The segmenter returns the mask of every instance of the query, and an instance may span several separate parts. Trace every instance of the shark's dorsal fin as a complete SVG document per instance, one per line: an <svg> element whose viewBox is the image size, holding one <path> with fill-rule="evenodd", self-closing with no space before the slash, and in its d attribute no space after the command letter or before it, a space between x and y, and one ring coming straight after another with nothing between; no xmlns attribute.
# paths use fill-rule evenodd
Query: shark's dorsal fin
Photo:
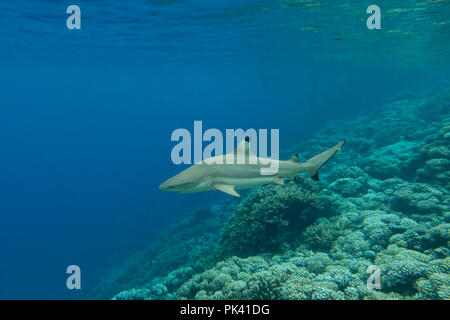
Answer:
<svg viewBox="0 0 450 320"><path fill-rule="evenodd" d="M235 149L231 152L227 154L227 158L226 159L227 163L248 164L256 164L258 160L258 157L252 152L250 144L250 140L247 136L245 139L241 141Z"/></svg>
<svg viewBox="0 0 450 320"><path fill-rule="evenodd" d="M289 159L289 161L296 162L294 163L298 163L300 162L298 156L298 154L295 154L294 156Z"/></svg>
<svg viewBox="0 0 450 320"><path fill-rule="evenodd" d="M245 155L247 151L249 151L249 155L254 156L253 152L251 150L250 145L250 141L249 137L247 137L239 143L237 147L233 150L233 154L235 155L239 153L243 154Z"/></svg>
<svg viewBox="0 0 450 320"><path fill-rule="evenodd" d="M234 188L235 186L233 185L221 183L214 183L212 186L216 189L223 192L237 197L241 197L240 194L237 193Z"/></svg>

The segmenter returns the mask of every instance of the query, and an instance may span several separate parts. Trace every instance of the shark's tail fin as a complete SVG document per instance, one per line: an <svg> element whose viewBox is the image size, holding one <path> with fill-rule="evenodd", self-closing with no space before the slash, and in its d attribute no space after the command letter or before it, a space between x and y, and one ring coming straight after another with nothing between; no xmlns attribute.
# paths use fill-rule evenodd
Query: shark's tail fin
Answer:
<svg viewBox="0 0 450 320"><path fill-rule="evenodd" d="M319 180L318 174L318 170L331 158L332 158L337 151L341 150L343 145L345 144L345 140L341 140L333 147L311 158L304 163L303 162L304 169L308 174L311 178L317 181Z"/></svg>

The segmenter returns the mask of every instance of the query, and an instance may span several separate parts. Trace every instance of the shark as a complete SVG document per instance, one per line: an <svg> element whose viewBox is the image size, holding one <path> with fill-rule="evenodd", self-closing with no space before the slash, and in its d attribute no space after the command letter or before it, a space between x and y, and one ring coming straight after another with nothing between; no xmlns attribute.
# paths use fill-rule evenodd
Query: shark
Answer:
<svg viewBox="0 0 450 320"><path fill-rule="evenodd" d="M345 145L345 140L342 140L332 147L312 157L305 162L301 162L297 154L288 160L280 160L257 157L251 150L250 145L250 139L246 136L231 153L205 159L193 165L162 183L159 187L161 190L180 193L193 193L211 190L217 190L236 197L240 197L240 195L236 190L256 187L273 183L277 184L284 185L286 180L295 179L300 172L304 171L313 179L319 181L318 170L336 154ZM267 168L274 163L277 170L271 174L262 174L262 169ZM245 155L244 161L236 161L238 155ZM234 160L227 162L227 157Z"/></svg>

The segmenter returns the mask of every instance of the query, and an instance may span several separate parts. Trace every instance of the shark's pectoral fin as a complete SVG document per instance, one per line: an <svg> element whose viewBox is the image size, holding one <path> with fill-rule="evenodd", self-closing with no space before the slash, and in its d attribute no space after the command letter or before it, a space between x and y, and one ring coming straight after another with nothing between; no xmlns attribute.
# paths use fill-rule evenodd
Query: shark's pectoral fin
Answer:
<svg viewBox="0 0 450 320"><path fill-rule="evenodd" d="M277 178L274 178L273 183L280 184L278 185L282 185L286 184L284 182L284 178L279 177L275 177Z"/></svg>
<svg viewBox="0 0 450 320"><path fill-rule="evenodd" d="M235 186L233 185L221 183L214 183L212 186L216 189L223 192L237 197L241 197L240 194L237 193L234 188Z"/></svg>

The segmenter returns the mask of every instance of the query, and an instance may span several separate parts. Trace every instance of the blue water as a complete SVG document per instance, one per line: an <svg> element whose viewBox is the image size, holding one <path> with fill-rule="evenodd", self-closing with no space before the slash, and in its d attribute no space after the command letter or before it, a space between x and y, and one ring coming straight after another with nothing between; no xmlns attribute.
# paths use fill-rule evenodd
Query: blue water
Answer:
<svg viewBox="0 0 450 320"><path fill-rule="evenodd" d="M106 272L136 250L143 247L163 228L185 216L195 207L227 197L217 192L183 195L158 190L159 184L185 167L175 166L170 160L170 133L177 128L193 129L193 120L202 120L205 128L279 128L281 149L310 137L322 125L331 120L348 119L357 114L371 112L376 107L389 101L396 92L417 86L432 87L449 76L448 8L439 3L427 10L440 12L431 18L425 14L416 17L414 13L387 17L382 31L367 31L364 23L367 0L358 5L339 6L326 1L319 7L298 6L299 1L201 1L197 0L109 1L76 1L82 11L82 30L68 31L65 25L67 3L54 1L18 1L0 3L0 270L0 299L41 299L82 297L83 293L67 290L65 268L71 264L79 265L83 273L83 289L92 288ZM408 7L409 1L379 1L388 8ZM429 27L429 21L444 21L448 24L438 24L423 30L409 21ZM404 34L391 36L387 30L403 29Z"/></svg>

